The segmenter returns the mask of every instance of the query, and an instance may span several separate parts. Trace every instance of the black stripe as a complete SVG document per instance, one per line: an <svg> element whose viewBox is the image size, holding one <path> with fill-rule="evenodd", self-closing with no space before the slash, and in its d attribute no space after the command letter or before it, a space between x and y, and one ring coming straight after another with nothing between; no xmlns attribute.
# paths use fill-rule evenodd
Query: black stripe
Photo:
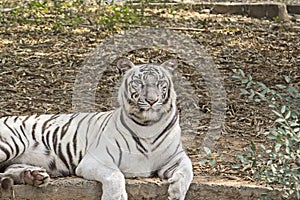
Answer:
<svg viewBox="0 0 300 200"><path fill-rule="evenodd" d="M25 152L26 148L26 144L25 144L21 135L19 131L15 128L10 127L7 122L8 118L6 118L3 122L4 126L5 124L7 128L11 131L14 136L11 136L11 138L15 146L16 152L15 156L14 157L14 158L18 156L20 154L20 150L19 145L16 141L17 138L23 145L23 150L22 155ZM28 140L26 135L22 127L20 128L21 132L27 140L27 147L29 143L29 140ZM15 117L14 120L15 122L18 117Z"/></svg>
<svg viewBox="0 0 300 200"><path fill-rule="evenodd" d="M132 137L136 143L136 146L139 151L145 156L147 157L146 153L148 153L148 151L142 144L139 138L127 125L124 120L123 111L121 111L120 116L120 120L122 124L125 128L126 129L129 131L132 136Z"/></svg>
<svg viewBox="0 0 300 200"><path fill-rule="evenodd" d="M65 157L62 152L61 142L58 146L58 155L60 159L64 164L66 167L67 168L69 169L69 165Z"/></svg>
<svg viewBox="0 0 300 200"><path fill-rule="evenodd" d="M49 130L46 135L46 143L48 148L51 149L50 146L50 139L51 131Z"/></svg>
<svg viewBox="0 0 300 200"><path fill-rule="evenodd" d="M18 116L14 116L13 119L13 120L15 124L18 118Z"/></svg>
<svg viewBox="0 0 300 200"><path fill-rule="evenodd" d="M16 133L19 140L23 145L23 150L21 154L19 155L21 155L25 152L26 148L25 141L24 143L23 139L15 127L14 130Z"/></svg>
<svg viewBox="0 0 300 200"><path fill-rule="evenodd" d="M26 117L22 122L23 127L26 128L26 121L32 116L29 115L27 116Z"/></svg>
<svg viewBox="0 0 300 200"><path fill-rule="evenodd" d="M110 152L107 146L106 147L106 151L112 159L114 164L115 163L116 163L114 158Z"/></svg>
<svg viewBox="0 0 300 200"><path fill-rule="evenodd" d="M119 150L119 154L118 167L120 167L122 159L123 154L122 156L122 150L120 146L120 145L116 139L115 141L117 145Z"/></svg>
<svg viewBox="0 0 300 200"><path fill-rule="evenodd" d="M71 123L73 120L78 114L73 114L70 118L68 122L63 125L61 129L61 134L60 139L61 141L67 132L69 128Z"/></svg>
<svg viewBox="0 0 300 200"><path fill-rule="evenodd" d="M96 116L100 113L95 113L91 116L90 117L87 123L86 124L88 125L86 133L87 132L88 133L91 126L92 126L91 122L95 116ZM101 115L98 117L97 118L94 123L93 125L95 125L98 121L103 115ZM90 115L89 113L88 116Z"/></svg>
<svg viewBox="0 0 300 200"><path fill-rule="evenodd" d="M107 115L103 121L103 122L99 128L98 131L99 134L97 134L97 142L96 147L98 147L98 146L100 142L100 141L103 131L106 127L112 116L112 113L109 113L109 115Z"/></svg>
<svg viewBox="0 0 300 200"><path fill-rule="evenodd" d="M42 135L42 142L46 148L46 149L50 149L49 145L49 141L48 137L50 133L50 129L47 133Z"/></svg>
<svg viewBox="0 0 300 200"><path fill-rule="evenodd" d="M14 157L13 158L17 157L20 151L19 147L13 136L11 136L11 138L15 146L15 148L16 152Z"/></svg>
<svg viewBox="0 0 300 200"><path fill-rule="evenodd" d="M44 151L44 155L49 156L51 153L51 151L47 149Z"/></svg>
<svg viewBox="0 0 300 200"><path fill-rule="evenodd" d="M88 136L89 130L92 125L91 124L92 119L99 114L99 113L96 113L91 116L86 124L88 125L86 132L86 138L85 151L87 151L88 143L89 139ZM101 113L100 114L95 120L93 124L94 129L97 123L98 121L98 124L103 115L105 115L105 113ZM100 134L96 135L97 138L94 139L97 140L97 144L96 146L100 145L99 144L102 133L101 131ZM101 125L99 127L97 131L98 134L101 128L105 122L105 120L109 117L110 119L110 115L107 115L105 119L103 120Z"/></svg>
<svg viewBox="0 0 300 200"><path fill-rule="evenodd" d="M167 104L171 99L170 98L170 94L171 90L169 86L167 93L167 95L162 103L163 104Z"/></svg>
<svg viewBox="0 0 300 200"><path fill-rule="evenodd" d="M22 126L20 126L21 133L22 133L27 141L27 148L28 148L30 143L28 139L27 135L24 130Z"/></svg>
<svg viewBox="0 0 300 200"><path fill-rule="evenodd" d="M78 130L76 129L75 133L74 133L72 142L73 146L73 150L74 156L77 156L77 140Z"/></svg>
<svg viewBox="0 0 300 200"><path fill-rule="evenodd" d="M96 113L99 114L100 114L97 118L94 123L94 125L100 120L103 115L105 115L105 112L101 113Z"/></svg>
<svg viewBox="0 0 300 200"><path fill-rule="evenodd" d="M161 120L163 116L162 114L158 119L154 121L155 120L150 120L141 122L137 121L133 118L134 117L135 117L138 119L140 117L138 116L134 113L130 113L130 115L129 117L131 118L130 119L135 123L138 125L143 126L148 126L153 124ZM134 116L132 117L131 117L130 116L131 116Z"/></svg>
<svg viewBox="0 0 300 200"><path fill-rule="evenodd" d="M73 162L73 158L70 147L70 143L68 143L66 148L69 161L70 167L69 165L69 169L73 170L71 171L72 175L74 173L74 169L73 166L75 166Z"/></svg>
<svg viewBox="0 0 300 200"><path fill-rule="evenodd" d="M12 154L14 154L15 150L14 152L14 149L10 143L6 142L3 142L9 146L11 153Z"/></svg>
<svg viewBox="0 0 300 200"><path fill-rule="evenodd" d="M6 158L3 162L1 159L1 163L7 161L10 157L11 156L9 151L4 147L0 144L0 150L4 152L6 154Z"/></svg>
<svg viewBox="0 0 300 200"><path fill-rule="evenodd" d="M35 149L39 146L39 142L35 142L33 145L34 150Z"/></svg>
<svg viewBox="0 0 300 200"><path fill-rule="evenodd" d="M52 171L58 170L57 169L56 163L55 159L54 159L50 160L50 161L48 165L49 169Z"/></svg>
<svg viewBox="0 0 300 200"><path fill-rule="evenodd" d="M181 159L179 159L179 160L167 169L165 170L163 174L163 178L164 178L166 179L171 177L176 169L179 165L181 161Z"/></svg>
<svg viewBox="0 0 300 200"><path fill-rule="evenodd" d="M165 135L159 143L153 148L152 147L152 151L155 151L165 140L168 136L170 134L165 134Z"/></svg>
<svg viewBox="0 0 300 200"><path fill-rule="evenodd" d="M56 128L53 133L52 137L53 147L54 152L57 154L58 151L57 146L57 134L60 127L56 127Z"/></svg>
<svg viewBox="0 0 300 200"><path fill-rule="evenodd" d="M40 114L36 114L35 117L36 119L40 117L42 115Z"/></svg>
<svg viewBox="0 0 300 200"><path fill-rule="evenodd" d="M181 144L181 143L180 141L176 148L174 152L166 159L168 162L174 158L174 157L183 152L185 151L182 150L178 152L177 152Z"/></svg>
<svg viewBox="0 0 300 200"><path fill-rule="evenodd" d="M163 102L163 104L165 104L170 100L172 99L170 99L171 91L171 84L172 80L171 80L168 78L167 77L168 81L168 85L169 85L167 92L167 96Z"/></svg>
<svg viewBox="0 0 300 200"><path fill-rule="evenodd" d="M59 117L59 115L52 115L49 119L43 122L42 127L41 133L44 134L45 130L49 127L47 127L48 123L55 119Z"/></svg>
<svg viewBox="0 0 300 200"><path fill-rule="evenodd" d="M81 150L79 153L79 158L78 163L80 163L83 157L83 154Z"/></svg>
<svg viewBox="0 0 300 200"><path fill-rule="evenodd" d="M34 141L37 141L36 138L35 134L36 132L37 121L34 125L33 123L31 134Z"/></svg>
<svg viewBox="0 0 300 200"><path fill-rule="evenodd" d="M8 118L6 118L3 122L6 127L16 136L17 136L19 135L14 132L14 131L7 123Z"/></svg>
<svg viewBox="0 0 300 200"><path fill-rule="evenodd" d="M127 148L129 152L130 154L131 152L131 150L129 144L127 140L120 130L119 129L117 125L117 123L115 120L115 127L117 131L122 137L126 144Z"/></svg>
<svg viewBox="0 0 300 200"><path fill-rule="evenodd" d="M154 143L161 138L167 131L173 127L177 120L178 116L177 110L171 121L170 122L160 134L153 140L152 144L156 144Z"/></svg>

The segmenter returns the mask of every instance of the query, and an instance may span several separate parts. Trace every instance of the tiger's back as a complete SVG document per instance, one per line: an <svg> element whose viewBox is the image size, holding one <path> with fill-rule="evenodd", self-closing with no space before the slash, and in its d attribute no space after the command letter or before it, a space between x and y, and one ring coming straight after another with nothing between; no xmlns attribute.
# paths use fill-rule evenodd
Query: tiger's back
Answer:
<svg viewBox="0 0 300 200"><path fill-rule="evenodd" d="M99 113L82 113L68 114L48 115L14 116L4 117L0 118L0 159L1 165L5 165L9 164L18 163L40 166L44 168L49 172L51 176L62 176L73 175L77 166L86 152L89 142L88 138L92 138L96 129L100 129L101 124L101 120L105 120L112 112L101 112Z"/></svg>

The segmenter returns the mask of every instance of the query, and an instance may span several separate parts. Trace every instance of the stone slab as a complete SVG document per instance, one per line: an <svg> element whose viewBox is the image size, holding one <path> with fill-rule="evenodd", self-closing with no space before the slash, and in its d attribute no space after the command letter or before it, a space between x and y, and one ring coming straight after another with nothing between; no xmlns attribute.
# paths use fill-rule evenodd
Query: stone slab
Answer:
<svg viewBox="0 0 300 200"><path fill-rule="evenodd" d="M0 190L0 200L8 200L12 199L17 200L33 200L37 199L50 200L72 200L76 199L85 200L99 200L101 195L101 184L94 181L89 181L76 177L70 178L61 178L52 180L48 186L42 188L38 188L26 185L16 185L9 190ZM232 199L244 200L259 199L260 195L265 193L275 195L273 196L278 196L279 191L273 190L270 188L253 185L238 181L203 181L196 178L191 185L187 195L186 200L234 200ZM129 200L167 200L167 192L168 184L166 181L162 181L158 179L128 179L126 184Z"/></svg>
<svg viewBox="0 0 300 200"><path fill-rule="evenodd" d="M288 13L293 14L295 14L300 15L300 3L299 1L299 5L287 5L287 9Z"/></svg>
<svg viewBox="0 0 300 200"><path fill-rule="evenodd" d="M209 3L204 2L200 3L151 3L147 4L147 7L152 8L159 8L176 7L180 8L184 5L188 5L191 8L195 10L210 9L211 13L218 14L230 14L243 15L251 17L259 18L274 19L274 18L284 20L290 20L290 17L287 11L287 6L283 3L270 2L256 3L229 3L223 2ZM293 12L296 12L297 5L292 5L288 8ZM141 6L141 4L136 3L135 6Z"/></svg>

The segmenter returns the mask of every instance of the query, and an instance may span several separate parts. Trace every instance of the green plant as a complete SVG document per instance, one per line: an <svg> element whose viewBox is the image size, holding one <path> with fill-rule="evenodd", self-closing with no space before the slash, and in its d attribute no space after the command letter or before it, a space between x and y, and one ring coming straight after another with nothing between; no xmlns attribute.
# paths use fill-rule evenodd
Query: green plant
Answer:
<svg viewBox="0 0 300 200"><path fill-rule="evenodd" d="M246 76L244 72L240 70L234 70L234 74L233 78L239 79L245 86L245 88L240 89L242 95L248 96L248 99L257 102L266 102L275 116L274 122L274 126L267 134L266 132L267 138L271 145L267 147L263 145L257 146L252 142L250 146L242 155L237 155L240 161L257 179L262 180L267 184L277 184L278 186L282 186L284 198L288 198L295 197L300 200L300 120L300 95L298 89L293 86L289 77L285 76L284 79L285 84L279 84L272 88L267 87L264 83L254 81L250 75Z"/></svg>
<svg viewBox="0 0 300 200"><path fill-rule="evenodd" d="M204 153L206 154L199 162L200 165L204 165L209 164L211 166L217 165L218 161L222 161L224 159L221 155L221 152L218 151L217 153L213 153L209 148L205 147L202 149L204 149Z"/></svg>
<svg viewBox="0 0 300 200"><path fill-rule="evenodd" d="M141 17L139 11L136 11L138 10L132 8L132 3L126 3L128 4L120 5L104 5L105 12L102 13L96 21L102 28L107 29L112 31L114 30L118 30L121 28L127 28L132 24L141 21Z"/></svg>

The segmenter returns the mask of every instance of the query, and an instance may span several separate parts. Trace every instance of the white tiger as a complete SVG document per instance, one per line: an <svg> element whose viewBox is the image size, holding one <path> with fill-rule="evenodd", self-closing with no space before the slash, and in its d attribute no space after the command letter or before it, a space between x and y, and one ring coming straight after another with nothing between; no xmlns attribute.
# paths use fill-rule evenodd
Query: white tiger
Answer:
<svg viewBox="0 0 300 200"><path fill-rule="evenodd" d="M12 181L17 184L30 184L38 187L47 185L51 177L74 175L90 180L95 180L101 182L103 187L102 200L128 200L125 188L125 177L151 177L155 175L168 180L170 184L168 189L169 199L183 200L187 192L193 177L192 164L182 147L178 113L176 107L176 97L169 71L176 65L176 60L170 60L160 65L149 64L137 65L126 59L121 59L117 64L120 70L127 70L119 90L119 98L120 107L113 111L96 113L83 113L48 115L16 116L4 117L0 119L0 166L7 169L1 174L3 188L8 188Z"/></svg>

